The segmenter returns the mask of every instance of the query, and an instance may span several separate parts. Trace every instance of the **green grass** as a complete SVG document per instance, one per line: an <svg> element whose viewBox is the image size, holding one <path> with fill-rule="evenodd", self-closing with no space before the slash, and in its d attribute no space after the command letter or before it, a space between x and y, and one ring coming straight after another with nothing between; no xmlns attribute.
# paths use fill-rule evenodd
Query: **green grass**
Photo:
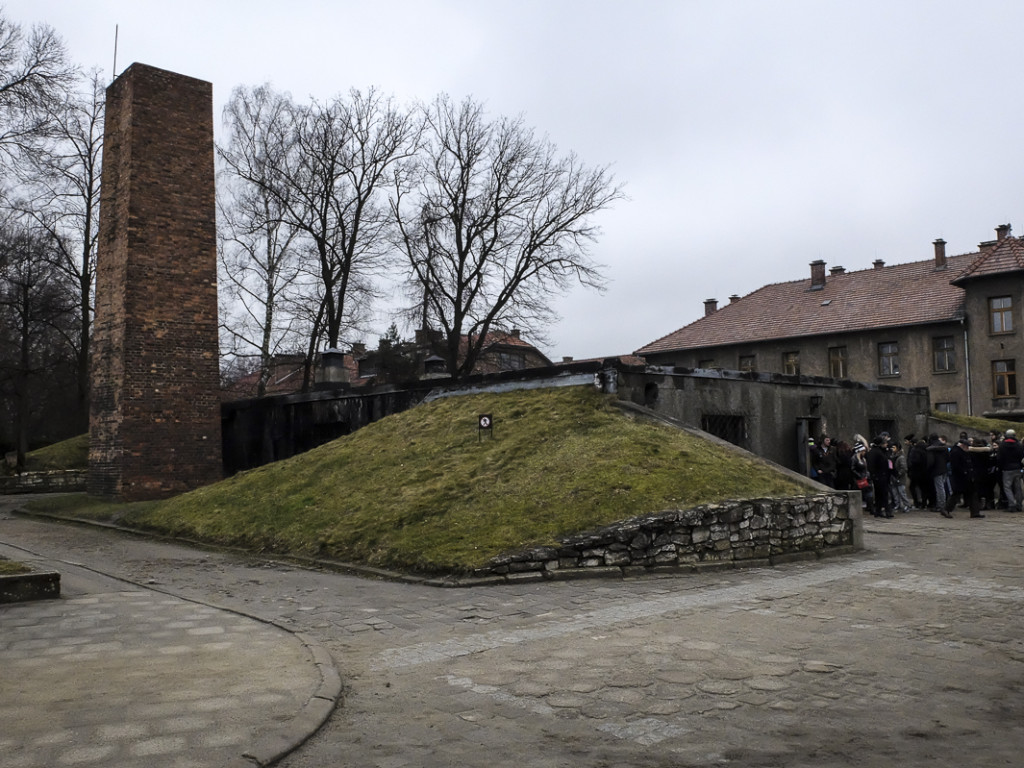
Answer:
<svg viewBox="0 0 1024 768"><path fill-rule="evenodd" d="M585 387L455 397L433 402L387 418L300 456L239 474L224 481L163 502L112 504L78 495L32 500L29 509L83 518L114 521L167 534L268 553L326 557L347 562L424 573L460 572L480 566L496 555L527 546L555 543L559 536L590 530L630 517L727 499L806 494L808 488L767 465L676 429L630 419L599 394ZM484 412L495 415L493 437L478 434L477 417Z"/></svg>
<svg viewBox="0 0 1024 768"><path fill-rule="evenodd" d="M808 489L762 463L738 457L732 452L678 430L628 419L597 393L583 387L553 390L471 395L440 400L382 420L300 456L240 474L221 482L161 503L141 505L118 513L124 523L175 535L266 552L329 557L348 562L420 572L452 572L478 567L497 554L526 546L554 543L557 536L588 530L633 516L731 498L805 494ZM495 416L494 437L478 436L477 416L489 412Z"/></svg>
<svg viewBox="0 0 1024 768"><path fill-rule="evenodd" d="M977 417L933 411L931 415L933 419L953 424L963 429L968 429L983 433L994 431L1001 434L1010 428L1019 431L1024 430L1024 424L1007 420Z"/></svg>
<svg viewBox="0 0 1024 768"><path fill-rule="evenodd" d="M88 465L88 434L83 434L45 447L28 453L26 457L26 471L45 471L71 469L86 469Z"/></svg>
<svg viewBox="0 0 1024 768"><path fill-rule="evenodd" d="M19 562L0 557L0 576L4 576L17 575L31 572L31 568Z"/></svg>

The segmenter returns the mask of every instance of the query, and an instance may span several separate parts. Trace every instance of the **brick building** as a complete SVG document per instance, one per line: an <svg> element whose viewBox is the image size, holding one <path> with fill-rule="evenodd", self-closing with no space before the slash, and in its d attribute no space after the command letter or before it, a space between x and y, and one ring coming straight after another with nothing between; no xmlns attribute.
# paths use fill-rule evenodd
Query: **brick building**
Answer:
<svg viewBox="0 0 1024 768"><path fill-rule="evenodd" d="M222 477L218 357L212 87L209 83L140 64L132 64L107 90L92 373L92 402L90 420L89 493L98 496L128 500L164 497L212 482Z"/></svg>
<svg viewBox="0 0 1024 768"><path fill-rule="evenodd" d="M935 240L933 259L890 266L876 260L872 269L849 272L834 266L826 276L826 263L820 260L810 263L810 278L764 286L719 308L715 299L706 300L704 317L637 350L650 364L818 376L905 387L928 387L932 408L940 411L1024 419L1016 376L1016 362L1024 362L1021 309L1024 304L1024 239L1011 236L1010 224L996 228L997 239L981 243L977 251L947 257L944 240Z"/></svg>

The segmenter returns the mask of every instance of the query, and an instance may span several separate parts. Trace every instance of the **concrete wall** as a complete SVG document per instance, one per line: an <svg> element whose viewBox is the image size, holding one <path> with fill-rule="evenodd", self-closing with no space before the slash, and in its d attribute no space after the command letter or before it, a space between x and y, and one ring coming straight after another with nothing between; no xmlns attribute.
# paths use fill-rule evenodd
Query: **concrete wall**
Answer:
<svg viewBox="0 0 1024 768"><path fill-rule="evenodd" d="M837 439L850 440L855 433L871 439L873 432L884 430L901 437L910 432L921 434L926 430L929 407L928 390L863 384L826 378L718 370L697 370L650 366L622 368L619 373L619 396L690 425L714 433L764 458L801 473L806 472L806 436L817 438L823 431ZM743 430L739 440L714 429L716 416L742 420Z"/></svg>

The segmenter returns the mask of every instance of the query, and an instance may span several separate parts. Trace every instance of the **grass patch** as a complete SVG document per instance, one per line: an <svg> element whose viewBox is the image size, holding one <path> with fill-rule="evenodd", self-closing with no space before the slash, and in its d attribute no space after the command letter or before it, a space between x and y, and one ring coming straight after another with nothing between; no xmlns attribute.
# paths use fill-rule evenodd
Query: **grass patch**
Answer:
<svg viewBox="0 0 1024 768"><path fill-rule="evenodd" d="M1007 420L968 416L937 411L933 411L931 415L934 419L956 425L965 430L972 430L982 433L993 431L1002 434L1009 429L1020 430L1024 429L1024 424ZM954 437L952 434L946 437Z"/></svg>
<svg viewBox="0 0 1024 768"><path fill-rule="evenodd" d="M479 567L495 555L527 546L554 543L557 536L588 530L633 516L732 498L807 494L807 488L768 467L676 429L628 419L599 394L585 387L452 397L383 419L343 438L286 461L254 469L174 499L116 511L125 523L179 536L267 552L325 556L349 562L420 572L452 572ZM478 439L477 416L489 412L496 418L493 438Z"/></svg>
<svg viewBox="0 0 1024 768"><path fill-rule="evenodd" d="M25 564L0 557L0 576L4 576L17 575L31 572L31 568Z"/></svg>
<svg viewBox="0 0 1024 768"><path fill-rule="evenodd" d="M45 447L28 453L26 457L25 471L33 472L78 469L87 469L89 438L87 433Z"/></svg>
<svg viewBox="0 0 1024 768"><path fill-rule="evenodd" d="M104 522L120 522L126 515L144 510L158 503L153 501L125 503L107 501L92 497L84 493L74 493L49 496L30 497L23 505L25 510L58 516Z"/></svg>

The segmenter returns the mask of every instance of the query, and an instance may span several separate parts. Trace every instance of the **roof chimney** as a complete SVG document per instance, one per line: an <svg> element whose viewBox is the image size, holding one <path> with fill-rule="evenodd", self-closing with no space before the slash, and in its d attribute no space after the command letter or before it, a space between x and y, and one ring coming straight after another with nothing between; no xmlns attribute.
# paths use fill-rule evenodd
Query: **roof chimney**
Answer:
<svg viewBox="0 0 1024 768"><path fill-rule="evenodd" d="M734 294L729 296L730 303L734 303L740 300L740 295L736 294Z"/></svg>
<svg viewBox="0 0 1024 768"><path fill-rule="evenodd" d="M946 269L946 253L945 249L946 243L941 237L933 242L935 258L935 269Z"/></svg>
<svg viewBox="0 0 1024 768"><path fill-rule="evenodd" d="M884 260L880 259L876 259L873 263L874 269L880 269L884 268L885 264Z"/></svg>
<svg viewBox="0 0 1024 768"><path fill-rule="evenodd" d="M819 259L810 263L811 269L811 290L819 290L825 286L826 279L825 274L825 261Z"/></svg>
<svg viewBox="0 0 1024 768"><path fill-rule="evenodd" d="M999 241L1003 240L1009 236L1011 231L1011 224L1004 224L996 227L997 239Z"/></svg>
<svg viewBox="0 0 1024 768"><path fill-rule="evenodd" d="M831 275L840 275L845 274L845 267L839 265L833 266L829 271Z"/></svg>
<svg viewBox="0 0 1024 768"><path fill-rule="evenodd" d="M704 300L705 312L705 316L708 316L712 314L717 311L717 299L712 298Z"/></svg>

